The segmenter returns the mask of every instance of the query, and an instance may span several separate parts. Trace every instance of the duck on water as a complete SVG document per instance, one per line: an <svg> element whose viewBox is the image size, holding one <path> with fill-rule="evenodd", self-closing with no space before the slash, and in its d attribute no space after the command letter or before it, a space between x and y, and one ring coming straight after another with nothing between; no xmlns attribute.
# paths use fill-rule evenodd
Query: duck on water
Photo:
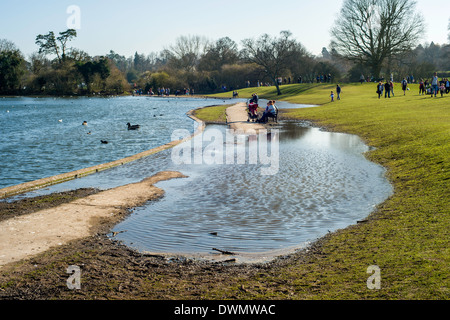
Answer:
<svg viewBox="0 0 450 320"><path fill-rule="evenodd" d="M129 123L127 123L128 129L129 130L136 130L140 128L140 125L132 125Z"/></svg>

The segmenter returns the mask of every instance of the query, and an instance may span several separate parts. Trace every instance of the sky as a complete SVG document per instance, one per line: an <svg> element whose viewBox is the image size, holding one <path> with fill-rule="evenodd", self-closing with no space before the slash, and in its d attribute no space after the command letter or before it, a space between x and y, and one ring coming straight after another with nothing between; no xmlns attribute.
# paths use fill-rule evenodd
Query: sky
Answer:
<svg viewBox="0 0 450 320"><path fill-rule="evenodd" d="M77 37L68 46L83 50L92 56L108 54L110 50L127 57L132 56L136 52L147 55L152 52L159 52L174 44L178 37L198 35L213 41L223 37L229 37L239 45L242 40L248 38L256 38L265 33L274 36L279 35L280 31L287 30L312 54L320 55L323 47L328 47L330 42L330 30L345 0L226 0L222 1L210 0L191 0L187 1L169 0L135 0L131 1L103 0L24 0L20 2L0 0L0 38L14 42L26 57L39 50L35 40L37 35L54 31L56 35L70 27L77 29ZM426 29L420 44L433 42L437 44L448 43L448 27L450 15L450 0L444 0L434 7L429 0L417 0L416 8L425 18ZM74 6L78 11L67 10Z"/></svg>

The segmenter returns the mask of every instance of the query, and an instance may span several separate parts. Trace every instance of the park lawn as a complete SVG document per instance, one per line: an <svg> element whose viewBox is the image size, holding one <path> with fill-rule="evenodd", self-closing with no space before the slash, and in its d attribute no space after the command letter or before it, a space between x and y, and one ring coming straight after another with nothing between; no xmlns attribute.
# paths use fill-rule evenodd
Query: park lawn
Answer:
<svg viewBox="0 0 450 320"><path fill-rule="evenodd" d="M220 298L232 296L242 299L287 299L450 299L450 94L443 97L418 96L418 85L411 85L405 96L397 83L394 89L395 97L378 99L374 83L358 84L342 84L341 101L330 102L329 93L336 90L333 84L298 84L281 86L283 95L277 96L274 87L251 88L239 90L240 98L250 97L255 91L261 98L289 101L295 103L320 105L318 107L284 110L282 117L286 119L310 120L316 125L333 131L357 134L374 149L366 154L369 159L387 168L387 176L394 188L394 194L374 211L365 222L329 234L321 240L319 251L282 268L259 274L251 278L236 279L233 287L218 286L207 295L211 298ZM366 285L370 274L366 270L373 265L380 267L381 289L370 290Z"/></svg>

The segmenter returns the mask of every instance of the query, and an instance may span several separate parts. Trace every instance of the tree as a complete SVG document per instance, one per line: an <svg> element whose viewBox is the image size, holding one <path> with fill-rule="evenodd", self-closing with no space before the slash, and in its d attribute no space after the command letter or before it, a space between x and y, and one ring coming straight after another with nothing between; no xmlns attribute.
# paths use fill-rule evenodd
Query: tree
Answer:
<svg viewBox="0 0 450 320"><path fill-rule="evenodd" d="M5 40L0 39L0 92L11 93L20 89L22 77L25 73L25 61L20 51L11 41Z"/></svg>
<svg viewBox="0 0 450 320"><path fill-rule="evenodd" d="M227 37L223 37L216 41L213 45L208 48L206 53L201 59L199 66L199 70L210 71L218 71L225 65L231 65L236 63L239 59L239 54L238 50L237 45L234 41Z"/></svg>
<svg viewBox="0 0 450 320"><path fill-rule="evenodd" d="M50 31L48 34L44 35L39 34L36 38L36 43L39 47L39 53L48 54L55 54L60 64L64 62L66 59L67 43L78 35L75 29L69 29L59 33L60 36L56 38L54 32Z"/></svg>
<svg viewBox="0 0 450 320"><path fill-rule="evenodd" d="M88 93L92 92L91 91L91 85L95 76L98 75L103 82L106 87L105 80L109 77L110 73L109 59L102 57L97 61L77 62L76 67L78 71L82 76L86 84Z"/></svg>
<svg viewBox="0 0 450 320"><path fill-rule="evenodd" d="M281 91L277 80L288 68L289 64L294 56L302 53L303 49L301 45L291 38L292 34L288 31L280 31L280 37L272 37L267 34L262 35L257 40L251 39L246 39L242 41L244 58L249 62L251 62L263 67L266 74L272 81L275 85L277 90L277 94L281 96Z"/></svg>
<svg viewBox="0 0 450 320"><path fill-rule="evenodd" d="M423 32L424 27L422 18L419 14L415 13L415 1L409 0L345 0L339 16L335 22L335 26L331 29L332 39L331 46L340 54L351 60L370 66L372 74L375 78L379 78L383 63L385 60L410 50L417 42Z"/></svg>
<svg viewBox="0 0 450 320"><path fill-rule="evenodd" d="M170 66L176 69L180 69L189 72L195 71L202 55L205 53L209 43L204 37L196 36L181 36L176 39L175 45L169 47L169 49L164 50L164 54L165 54Z"/></svg>

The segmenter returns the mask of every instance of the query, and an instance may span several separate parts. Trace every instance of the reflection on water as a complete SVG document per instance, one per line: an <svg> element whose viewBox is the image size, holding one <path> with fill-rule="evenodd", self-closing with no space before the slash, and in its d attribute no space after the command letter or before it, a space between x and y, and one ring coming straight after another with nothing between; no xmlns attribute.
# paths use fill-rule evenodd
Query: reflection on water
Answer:
<svg viewBox="0 0 450 320"><path fill-rule="evenodd" d="M177 165L165 158L164 169L180 171L189 177L157 183L166 192L163 198L136 209L127 219L115 227L115 231L128 231L116 236L123 242L140 250L153 252L208 253L214 248L237 252L262 252L298 246L322 236L327 232L348 226L365 217L391 194L391 187L383 175L384 169L368 161L361 154L369 149L357 136L347 134L324 132L316 128L307 128L294 123L287 123L279 128L279 171L273 175L261 175L262 164L185 164ZM208 126L207 130L225 130L225 126ZM147 159L139 163L143 169L153 161ZM242 146L235 146L248 148L248 142ZM195 141L188 143L195 146Z"/></svg>

